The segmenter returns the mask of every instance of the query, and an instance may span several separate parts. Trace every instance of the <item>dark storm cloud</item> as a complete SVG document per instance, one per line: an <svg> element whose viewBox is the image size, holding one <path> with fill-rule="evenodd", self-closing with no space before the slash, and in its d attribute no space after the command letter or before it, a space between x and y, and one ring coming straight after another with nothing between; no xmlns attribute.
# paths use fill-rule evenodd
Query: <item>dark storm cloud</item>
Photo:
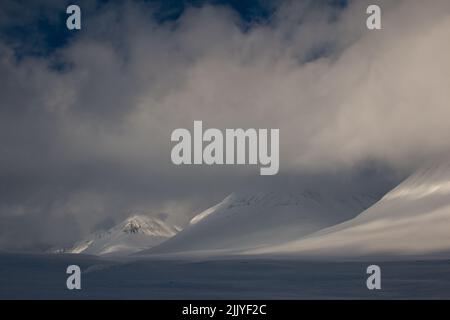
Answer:
<svg viewBox="0 0 450 320"><path fill-rule="evenodd" d="M448 149L449 126L447 77L450 66L447 58L450 3L438 0L430 7L419 1L382 2L386 12L384 23L389 32L370 33L365 30L365 2L350 2L348 6L313 1L271 2L269 13L261 19L247 18L226 6L199 5L188 7L171 19L155 19L155 3L125 2L83 4L82 31L67 36L57 3L50 1L37 8L34 4L9 2L3 3L0 43L0 226L0 247L11 249L33 249L67 244L98 228L103 228L135 211L146 212L182 223L191 215L241 188L291 186L327 180L322 176L331 176L333 181L345 181L349 188L385 190L398 176L391 177L390 167L406 172L421 162ZM194 120L203 120L206 127L225 128L281 128L281 172L279 176L265 179L257 176L258 168L214 167L183 168L170 163L170 133L180 127L191 129ZM11 31L17 23L8 12L20 12L20 20L44 34L14 36ZM51 21L43 28L34 22L42 17ZM374 175L369 173L377 167L385 168ZM50 45L45 34L52 34Z"/></svg>

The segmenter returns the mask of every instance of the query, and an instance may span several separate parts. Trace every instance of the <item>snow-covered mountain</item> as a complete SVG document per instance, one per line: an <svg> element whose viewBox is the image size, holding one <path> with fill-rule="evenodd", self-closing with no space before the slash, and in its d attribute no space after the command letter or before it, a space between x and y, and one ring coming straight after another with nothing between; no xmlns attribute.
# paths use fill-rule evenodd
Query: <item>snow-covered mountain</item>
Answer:
<svg viewBox="0 0 450 320"><path fill-rule="evenodd" d="M305 190L294 192L243 192L232 194L218 204L195 216L184 230L164 243L142 253L187 253L191 252L212 254L233 253L246 249L278 244L303 236L352 218L374 203L378 199L374 196L366 194L338 195L334 193Z"/></svg>
<svg viewBox="0 0 450 320"><path fill-rule="evenodd" d="M172 226L161 220L156 218L143 215L132 215L124 221L116 226L104 232L98 232L77 243L70 249L63 251L69 253L79 253L97 255L116 255L129 254L150 248L161 243L176 234L180 229L176 226Z"/></svg>
<svg viewBox="0 0 450 320"><path fill-rule="evenodd" d="M385 196L377 203L354 219L316 233L303 239L292 241L279 245L249 251L249 253L258 254L262 253L291 254L297 254L309 256L328 257L340 256L349 257L380 256L378 257L391 256L402 258L422 256L437 257L450 255L450 162L428 166L418 171Z"/></svg>

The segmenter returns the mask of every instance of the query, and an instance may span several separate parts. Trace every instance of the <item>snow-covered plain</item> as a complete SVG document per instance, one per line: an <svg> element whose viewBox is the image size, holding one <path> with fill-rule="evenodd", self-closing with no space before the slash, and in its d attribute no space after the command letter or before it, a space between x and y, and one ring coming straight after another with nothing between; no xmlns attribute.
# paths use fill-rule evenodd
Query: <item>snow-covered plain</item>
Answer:
<svg viewBox="0 0 450 320"><path fill-rule="evenodd" d="M373 261L347 262L311 262L298 260L270 259L252 259L248 258L205 260L162 260L158 259L118 260L82 255L56 255L0 254L0 299L315 299L415 299L423 298L450 299L450 274L448 266L450 261L421 261L377 262L382 271L382 291L369 291L366 286L366 269ZM66 267L74 263L81 267L81 290L67 290L66 285Z"/></svg>
<svg viewBox="0 0 450 320"><path fill-rule="evenodd" d="M95 233L87 238L77 243L71 248L63 251L67 253L80 253L94 255L124 255L129 254L147 249L159 244L164 241L173 236L180 230L177 226L170 225L160 219L143 215L136 214L131 216L116 226L106 231Z"/></svg>

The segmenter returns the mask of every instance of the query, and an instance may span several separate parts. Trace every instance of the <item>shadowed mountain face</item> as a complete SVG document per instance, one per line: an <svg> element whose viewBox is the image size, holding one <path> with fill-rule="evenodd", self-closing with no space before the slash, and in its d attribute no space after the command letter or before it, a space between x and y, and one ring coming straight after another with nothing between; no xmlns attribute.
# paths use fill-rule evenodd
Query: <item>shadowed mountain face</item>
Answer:
<svg viewBox="0 0 450 320"><path fill-rule="evenodd" d="M255 254L287 253L308 256L331 257L339 256L350 257L375 256L394 256L398 257L415 256L435 257L448 256L450 249L450 162L428 166L418 171L385 196L377 203L354 219L321 231L304 239L299 239L276 246L270 246L248 252Z"/></svg>
<svg viewBox="0 0 450 320"><path fill-rule="evenodd" d="M244 192L232 194L220 203L195 216L191 221L190 225L177 235L155 248L142 253L150 253L202 252L212 254L235 253L245 249L256 248L263 246L278 244L307 235L323 228L351 219L371 205L377 200L375 196L368 194L359 194L341 195L331 192L304 190L292 192L262 192L258 193Z"/></svg>

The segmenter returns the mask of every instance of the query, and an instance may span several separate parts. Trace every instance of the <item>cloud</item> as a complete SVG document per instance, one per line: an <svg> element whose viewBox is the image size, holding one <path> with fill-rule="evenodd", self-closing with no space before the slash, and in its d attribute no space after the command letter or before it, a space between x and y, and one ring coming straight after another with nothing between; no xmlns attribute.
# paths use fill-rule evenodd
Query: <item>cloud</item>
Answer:
<svg viewBox="0 0 450 320"><path fill-rule="evenodd" d="M119 220L133 210L150 212L155 215L169 212L169 218L181 223L196 211L206 207L245 184L258 174L258 168L214 167L174 167L170 161L170 133L177 128L192 128L193 120L202 120L207 128L280 128L280 177L300 177L305 174L347 172L372 162L403 171L411 170L426 160L439 157L449 149L450 120L448 80L450 69L448 33L450 29L450 2L437 0L433 4L411 0L406 1L378 1L383 7L383 31L368 32L365 27L365 1L352 1L344 8L311 1L281 1L271 18L244 24L236 12L225 6L206 5L188 9L175 21L159 22L152 18L152 10L146 3L134 2L106 4L93 14L83 14L83 28L63 46L46 55L16 57L16 46L5 40L0 42L0 133L1 223L6 226L1 230L0 247L30 248L39 245L63 245L112 219Z"/></svg>

